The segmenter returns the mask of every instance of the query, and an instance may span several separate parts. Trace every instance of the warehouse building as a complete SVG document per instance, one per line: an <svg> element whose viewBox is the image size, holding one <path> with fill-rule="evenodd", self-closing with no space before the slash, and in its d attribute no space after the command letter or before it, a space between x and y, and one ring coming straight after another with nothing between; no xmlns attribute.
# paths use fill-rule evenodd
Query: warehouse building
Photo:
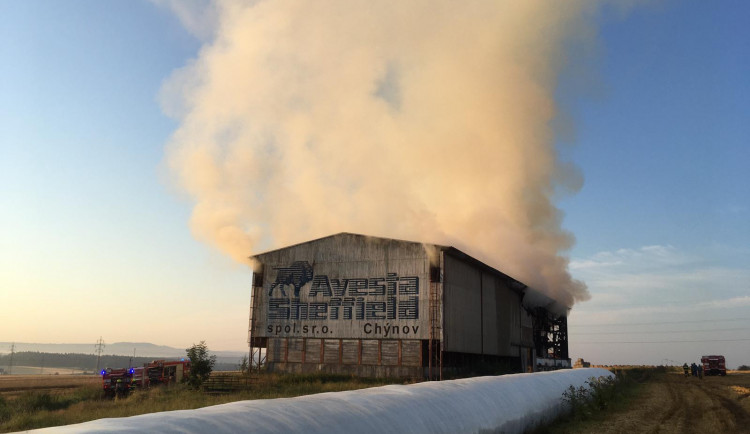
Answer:
<svg viewBox="0 0 750 434"><path fill-rule="evenodd" d="M322 372L372 376L428 378L439 379L444 375L475 372L480 367L504 367L505 371L524 372L569 367L566 317L568 308L453 247L342 233L252 256L254 267L249 334L251 361L265 365L270 372Z"/></svg>

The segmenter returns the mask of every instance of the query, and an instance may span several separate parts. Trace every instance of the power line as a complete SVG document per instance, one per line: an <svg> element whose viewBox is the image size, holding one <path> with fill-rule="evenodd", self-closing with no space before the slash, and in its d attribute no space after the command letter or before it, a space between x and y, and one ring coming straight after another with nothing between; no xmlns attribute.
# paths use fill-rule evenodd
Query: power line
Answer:
<svg viewBox="0 0 750 434"><path fill-rule="evenodd" d="M679 333L702 333L709 332L732 331L746 331L749 329L746 327L739 328L712 329L704 330L682 330L660 331L655 331L651 330L647 331L628 331L606 332L575 332L574 335L599 335L622 334L642 334L646 333L651 334Z"/></svg>
<svg viewBox="0 0 750 434"><path fill-rule="evenodd" d="M10 346L11 353L9 369L9 375L12 375L12 371L14 355L15 351L15 343L12 343L11 348Z"/></svg>
<svg viewBox="0 0 750 434"><path fill-rule="evenodd" d="M574 342L575 345L582 344L595 344L599 345L606 344L658 344L681 343L692 343L715 342L729 342L750 341L750 338L746 339L720 339L698 340L688 340L666 341L614 341L610 342L606 341L592 342Z"/></svg>
<svg viewBox="0 0 750 434"><path fill-rule="evenodd" d="M621 326L644 325L676 324L689 323L723 322L742 321L750 320L750 318L733 318L731 319L700 320L669 321L659 322L629 323L608 323L580 324L574 325L568 324L568 328L575 327L581 327L604 326Z"/></svg>
<svg viewBox="0 0 750 434"><path fill-rule="evenodd" d="M97 355L97 364L95 372L99 373L99 370L101 354L104 350L105 344L101 336L100 337L96 344L95 343L95 348Z"/></svg>

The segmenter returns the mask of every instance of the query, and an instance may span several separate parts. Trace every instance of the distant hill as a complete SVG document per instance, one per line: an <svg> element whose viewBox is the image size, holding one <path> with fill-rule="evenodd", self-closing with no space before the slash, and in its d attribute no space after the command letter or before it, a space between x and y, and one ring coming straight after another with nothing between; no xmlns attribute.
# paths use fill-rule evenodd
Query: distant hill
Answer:
<svg viewBox="0 0 750 434"><path fill-rule="evenodd" d="M112 344L106 343L102 355L110 355L133 356L134 348L136 357L155 358L175 358L184 357L186 353L184 349L148 343L117 342ZM89 354L95 354L95 345L92 343L83 344L77 343L50 344L46 343L31 343L15 342L15 352L32 352L55 353L66 354L66 353ZM211 353L222 359L227 358L238 359L247 354L247 351L211 351ZM0 354L10 353L11 342L0 342Z"/></svg>
<svg viewBox="0 0 750 434"><path fill-rule="evenodd" d="M131 357L119 355L103 355L99 361L96 355L75 353L53 353L30 351L15 352L13 359L13 366L20 367L38 367L41 373L44 367L49 368L48 372L52 372L53 368L64 368L89 372L94 372L98 364L99 369L112 368L122 368L134 366L142 366L156 358L154 357ZM237 370L240 360L235 357L217 357L217 361L214 367L215 371L224 371ZM6 372L10 372L10 354L2 354L0 358L0 365ZM175 360L184 357L164 357L162 358Z"/></svg>
<svg viewBox="0 0 750 434"><path fill-rule="evenodd" d="M44 344L15 342L15 353L27 353L29 366L51 366L76 368L84 370L93 370L96 365L96 360L94 344ZM140 366L145 362L157 359L178 359L186 356L185 349L147 343L118 342L106 345L102 355L101 367L128 367L128 360L133 357L133 350L135 350L134 366ZM211 355L217 355L216 370L235 370L242 357L248 355L248 352L229 351L210 351ZM4 367L9 364L10 342L0 342L0 366ZM63 354L65 361L55 365L50 364L55 357L44 356L41 354ZM22 365L20 360L14 359L14 365Z"/></svg>

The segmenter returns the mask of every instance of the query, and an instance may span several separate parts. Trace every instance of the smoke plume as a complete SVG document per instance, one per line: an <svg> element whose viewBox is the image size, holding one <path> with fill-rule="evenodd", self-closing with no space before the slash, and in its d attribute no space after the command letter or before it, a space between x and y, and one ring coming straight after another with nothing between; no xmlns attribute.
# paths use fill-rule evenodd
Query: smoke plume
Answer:
<svg viewBox="0 0 750 434"><path fill-rule="evenodd" d="M243 263L250 254L340 232L349 232L452 245L568 305L590 297L584 284L571 278L564 252L572 246L573 236L561 228L562 214L552 201L558 188L580 189L581 177L576 168L558 160L551 123L558 116L553 95L564 60L565 45L576 39L584 40L591 31L587 18L593 6L588 1L385 1L357 0L316 2L282 0L216 4L218 26L195 60L177 72L165 83L163 106L181 122L167 147L167 163L177 182L196 203L190 223L194 235Z"/></svg>

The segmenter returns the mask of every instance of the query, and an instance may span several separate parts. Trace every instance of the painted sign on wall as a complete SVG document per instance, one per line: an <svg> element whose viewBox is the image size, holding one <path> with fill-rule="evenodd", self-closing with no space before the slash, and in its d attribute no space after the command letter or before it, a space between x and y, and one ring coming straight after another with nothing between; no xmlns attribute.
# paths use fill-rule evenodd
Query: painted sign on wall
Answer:
<svg viewBox="0 0 750 434"><path fill-rule="evenodd" d="M417 273L387 271L374 275L358 275L351 269L348 277L342 270L348 270L345 264L334 270L335 264L317 264L313 266L309 261L294 261L280 266L269 267L269 279L264 282L258 308L263 309L259 314L259 336L276 337L288 336L330 338L364 338L425 339L428 332L423 324L426 311L425 277Z"/></svg>

